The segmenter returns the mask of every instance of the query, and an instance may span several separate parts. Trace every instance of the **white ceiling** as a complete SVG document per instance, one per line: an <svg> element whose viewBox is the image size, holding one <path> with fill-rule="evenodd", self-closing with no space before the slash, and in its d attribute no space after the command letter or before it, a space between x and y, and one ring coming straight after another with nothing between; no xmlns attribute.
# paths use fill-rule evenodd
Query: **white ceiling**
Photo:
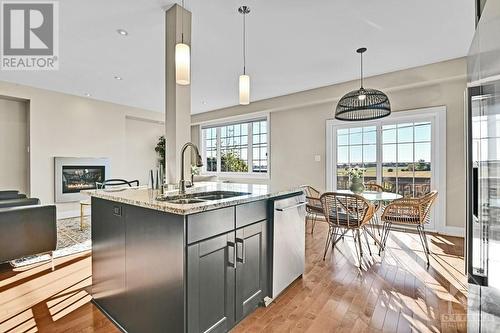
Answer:
<svg viewBox="0 0 500 333"><path fill-rule="evenodd" d="M260 0L185 0L186 6L193 14L192 59L192 113L198 113L238 104L237 80L242 70L241 16L236 9L243 4L249 5L252 11L247 20L248 45L247 70L252 79L252 101L259 100L355 79L359 74L359 59L354 49L364 45L369 49L365 56L365 74L368 76L459 57L466 55L474 32L474 1L466 0L277 0L272 1ZM164 9L176 1L148 0L60 0L60 70L49 72L12 72L0 71L0 79L81 96L89 92L93 98L163 112L165 103L164 82ZM122 37L115 31L120 28L127 30L130 36ZM115 74L124 77L122 81L114 80Z"/></svg>

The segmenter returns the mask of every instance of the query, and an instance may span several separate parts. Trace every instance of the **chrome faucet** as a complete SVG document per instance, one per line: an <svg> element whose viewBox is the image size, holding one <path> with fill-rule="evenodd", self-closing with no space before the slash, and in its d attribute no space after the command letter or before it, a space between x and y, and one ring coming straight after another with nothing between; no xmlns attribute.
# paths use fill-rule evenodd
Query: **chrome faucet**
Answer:
<svg viewBox="0 0 500 333"><path fill-rule="evenodd" d="M180 194L184 194L186 189L186 181L184 178L184 154L188 147L190 147L195 150L196 156L196 165L197 167L201 167L203 166L203 162L201 156L200 156L198 147L194 144L190 142L188 142L182 147L181 154L181 178L179 184L179 192Z"/></svg>

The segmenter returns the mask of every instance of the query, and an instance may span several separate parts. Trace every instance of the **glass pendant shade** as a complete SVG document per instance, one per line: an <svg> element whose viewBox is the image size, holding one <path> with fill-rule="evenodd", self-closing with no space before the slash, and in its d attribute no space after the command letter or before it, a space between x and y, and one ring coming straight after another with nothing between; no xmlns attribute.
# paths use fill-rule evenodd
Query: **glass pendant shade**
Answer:
<svg viewBox="0 0 500 333"><path fill-rule="evenodd" d="M242 105L248 105L250 102L250 77L247 75L240 75L239 80L239 104Z"/></svg>
<svg viewBox="0 0 500 333"><path fill-rule="evenodd" d="M175 65L176 83L180 85L190 85L190 49L189 45L182 43L178 43L175 47Z"/></svg>

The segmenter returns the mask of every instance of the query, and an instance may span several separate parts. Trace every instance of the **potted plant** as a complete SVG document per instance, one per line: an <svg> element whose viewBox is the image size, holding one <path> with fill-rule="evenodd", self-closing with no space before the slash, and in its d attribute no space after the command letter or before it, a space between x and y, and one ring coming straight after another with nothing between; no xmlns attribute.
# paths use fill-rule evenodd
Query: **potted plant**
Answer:
<svg viewBox="0 0 500 333"><path fill-rule="evenodd" d="M165 168L165 151L166 141L164 136L160 136L158 140L158 142L155 148L155 152L157 153L158 158L158 162L160 166L160 168Z"/></svg>
<svg viewBox="0 0 500 333"><path fill-rule="evenodd" d="M349 176L351 184L350 185L349 189L354 193L361 193L365 190L364 183L364 175L366 171L366 169L364 168L360 168L356 166L357 167L349 168L345 168L345 172L347 176Z"/></svg>

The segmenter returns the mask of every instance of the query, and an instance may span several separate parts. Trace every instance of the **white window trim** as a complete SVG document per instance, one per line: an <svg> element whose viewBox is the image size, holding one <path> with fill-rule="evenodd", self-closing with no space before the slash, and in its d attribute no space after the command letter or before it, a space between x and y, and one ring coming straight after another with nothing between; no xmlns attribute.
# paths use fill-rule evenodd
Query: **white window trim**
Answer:
<svg viewBox="0 0 500 333"><path fill-rule="evenodd" d="M335 134L338 129L350 127L359 127L391 124L395 122L417 122L420 120L430 120L432 123L432 132L431 136L432 146L431 160L432 166L432 179L438 182L431 184L432 188L438 190L438 198L432 212L433 220L429 230L446 233L446 136L446 106L433 107L393 112L386 118L370 121L348 122L332 119L326 120L326 187L327 191L336 191L336 149L337 143ZM377 163L380 163L382 156L382 148L380 142L380 136L378 133L377 138ZM377 172L377 182L379 182L380 171Z"/></svg>
<svg viewBox="0 0 500 333"><path fill-rule="evenodd" d="M219 127L239 123L256 121L265 119L267 122L267 158L268 168L266 173L259 173L250 171L246 172L210 172L206 171L206 165L203 166L200 174L204 176L215 176L223 178L246 179L270 179L271 171L271 137L270 133L271 131L270 116L268 112L257 116L253 115L250 117L246 116L246 117L239 116L230 118L226 118L223 122L216 122L212 121L199 124L199 146L201 149L201 153L203 161L206 162L206 152L205 141L203 137L203 129L210 127ZM217 166L220 167L220 146L217 144ZM253 149L249 149L248 154L248 160L252 161L253 153ZM252 147L253 135L249 135L248 140L249 147ZM220 142L220 131L217 131L217 142ZM253 169L251 163L249 166L249 170Z"/></svg>

